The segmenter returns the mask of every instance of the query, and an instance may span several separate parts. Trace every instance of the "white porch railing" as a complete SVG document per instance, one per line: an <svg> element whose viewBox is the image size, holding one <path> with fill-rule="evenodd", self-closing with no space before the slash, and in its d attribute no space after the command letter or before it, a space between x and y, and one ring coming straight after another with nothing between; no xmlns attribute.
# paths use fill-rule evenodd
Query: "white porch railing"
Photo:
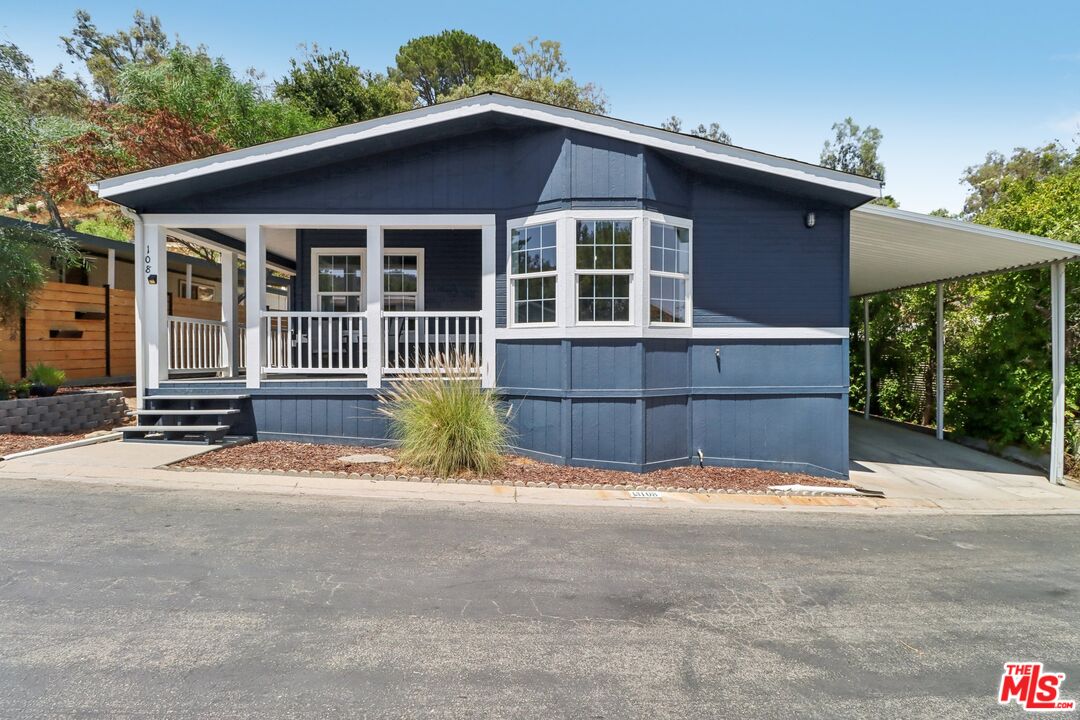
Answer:
<svg viewBox="0 0 1080 720"><path fill-rule="evenodd" d="M479 372L483 362L482 351L482 312L462 312L458 311L436 312L383 312L383 372L388 375L432 373L437 372L437 360L441 355L451 363L460 358L469 358Z"/></svg>
<svg viewBox="0 0 1080 720"><path fill-rule="evenodd" d="M226 327L225 322L178 316L169 316L169 370L179 372L218 372L226 369L225 337Z"/></svg>
<svg viewBox="0 0 1080 720"><path fill-rule="evenodd" d="M262 337L265 351L263 371L269 374L363 374L366 369L366 321L364 313L308 312L289 312L265 311L262 315Z"/></svg>

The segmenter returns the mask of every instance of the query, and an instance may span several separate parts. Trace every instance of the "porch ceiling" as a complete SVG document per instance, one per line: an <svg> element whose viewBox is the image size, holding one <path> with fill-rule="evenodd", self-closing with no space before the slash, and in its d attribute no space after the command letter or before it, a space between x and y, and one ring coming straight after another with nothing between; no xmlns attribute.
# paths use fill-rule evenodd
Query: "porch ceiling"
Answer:
<svg viewBox="0 0 1080 720"><path fill-rule="evenodd" d="M850 235L850 295L854 297L937 282L1036 266L1060 260L1073 260L1080 256L1080 245L980 225L874 205L864 205L851 212Z"/></svg>

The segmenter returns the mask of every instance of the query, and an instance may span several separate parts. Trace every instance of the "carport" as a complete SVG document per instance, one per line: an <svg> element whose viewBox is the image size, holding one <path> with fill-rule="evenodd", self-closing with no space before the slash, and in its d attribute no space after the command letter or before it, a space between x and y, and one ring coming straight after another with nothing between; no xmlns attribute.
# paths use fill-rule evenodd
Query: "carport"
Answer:
<svg viewBox="0 0 1080 720"><path fill-rule="evenodd" d="M944 323L943 282L1045 266L1050 267L1053 398L1051 411L1053 420L1049 478L1060 485L1063 480L1065 409L1064 381L1065 375L1065 264L1080 257L1080 246L1041 237L875 205L866 205L852 211L850 226L850 296L863 299L863 322L869 322L868 296L886 292L936 284L937 296L935 345L936 369L936 436L943 441L944 407ZM869 421L872 368L868 339L865 348L867 402L863 417Z"/></svg>

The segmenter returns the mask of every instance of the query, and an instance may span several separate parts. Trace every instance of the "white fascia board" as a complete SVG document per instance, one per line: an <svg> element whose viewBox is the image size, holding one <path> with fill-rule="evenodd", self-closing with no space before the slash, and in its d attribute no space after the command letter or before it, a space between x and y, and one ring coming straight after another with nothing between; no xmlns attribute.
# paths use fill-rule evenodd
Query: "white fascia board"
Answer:
<svg viewBox="0 0 1080 720"><path fill-rule="evenodd" d="M878 181L760 152L624 121L500 95L482 95L277 141L197 160L104 180L89 186L103 199L130 192L308 152L490 112L497 112L579 130L682 154L841 190L872 198L880 196L881 185Z"/></svg>
<svg viewBox="0 0 1080 720"><path fill-rule="evenodd" d="M1080 245L1028 234L965 221L928 215L874 204L868 204L852 209L852 213L858 213L931 226L943 229L978 234L1036 247L1054 252L1061 252L1063 257L1080 257Z"/></svg>
<svg viewBox="0 0 1080 720"><path fill-rule="evenodd" d="M765 340L805 339L816 340L835 340L848 338L851 330L846 327L776 327L754 326L700 327L679 326L669 327L622 325L578 325L570 327L546 326L524 326L497 328L495 332L496 340L562 339L584 338L589 339L619 339L654 338L705 340L738 339Z"/></svg>

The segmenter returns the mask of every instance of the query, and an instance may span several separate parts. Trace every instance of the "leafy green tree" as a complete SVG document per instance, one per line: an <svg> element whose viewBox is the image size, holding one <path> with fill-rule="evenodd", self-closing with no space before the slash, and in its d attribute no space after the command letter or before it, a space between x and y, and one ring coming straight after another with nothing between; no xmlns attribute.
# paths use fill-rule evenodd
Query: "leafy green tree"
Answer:
<svg viewBox="0 0 1080 720"><path fill-rule="evenodd" d="M21 197L31 193L39 177L37 159L36 136L30 116L25 109L16 99L11 89L0 85L0 195L10 195Z"/></svg>
<svg viewBox="0 0 1080 720"><path fill-rule="evenodd" d="M470 83L459 86L445 99L453 99L470 96L485 92L496 92L521 98L596 114L606 114L608 110L607 100L602 90L592 83L578 84L571 75L568 64L563 56L560 42L548 40L540 41L535 36L525 44L516 45L513 49L516 65L512 71L498 75L478 77Z"/></svg>
<svg viewBox="0 0 1080 720"><path fill-rule="evenodd" d="M862 128L850 116L832 126L833 138L825 142L819 158L822 166L875 179L881 181L885 180L885 168L878 155L879 148L883 137L879 129L869 126Z"/></svg>
<svg viewBox="0 0 1080 720"><path fill-rule="evenodd" d="M996 151L988 153L983 163L966 168L961 180L971 189L962 210L962 216L970 220L995 204L1004 200L1007 191L1016 192L1016 183L1027 183L1028 188L1046 178L1064 173L1080 162L1078 155L1070 151L1057 141L1034 149L1016 148L1010 157Z"/></svg>
<svg viewBox="0 0 1080 720"><path fill-rule="evenodd" d="M323 125L299 106L266 97L252 78L239 79L222 59L211 57L205 48L193 50L184 46L176 46L161 61L151 65L132 63L125 66L116 78L116 90L119 101L128 108L139 111L164 110L214 136L231 148L239 148L319 129Z"/></svg>
<svg viewBox="0 0 1080 720"><path fill-rule="evenodd" d="M361 121L407 110L413 106L413 94L410 86L402 82L392 82L382 75L362 70L351 63L347 51L323 51L314 43L310 49L304 47L304 58L298 61L295 57L290 60L291 69L286 77L276 83L275 92L276 96L303 109L312 116L332 126Z"/></svg>
<svg viewBox="0 0 1080 720"><path fill-rule="evenodd" d="M172 46L162 28L159 18L155 16L148 17L140 10L135 10L132 26L126 30L118 30L111 34L102 32L93 22L89 13L81 9L75 12L75 25L70 36L61 36L62 41L68 54L84 62L93 80L95 88L105 102L114 102L118 99L117 84L120 73L129 65L151 65L160 61Z"/></svg>
<svg viewBox="0 0 1080 720"><path fill-rule="evenodd" d="M43 262L49 262L54 267L70 267L85 266L85 261L76 242L62 233L34 228L28 225L0 226L0 323L10 327L32 303L34 294L40 290L48 278L48 269Z"/></svg>
<svg viewBox="0 0 1080 720"><path fill-rule="evenodd" d="M695 128L688 130L688 134L725 144L732 144L731 136L721 128L720 123L712 122L707 128L704 124L700 124ZM677 116L673 115L661 124L660 128L674 132L682 132L682 120Z"/></svg>
<svg viewBox="0 0 1080 720"><path fill-rule="evenodd" d="M405 80L414 88L417 97L422 104L430 105L445 99L458 87L472 84L480 78L505 75L515 70L514 64L497 45L462 30L455 29L415 38L402 45L395 58L396 65L391 71L391 76Z"/></svg>

